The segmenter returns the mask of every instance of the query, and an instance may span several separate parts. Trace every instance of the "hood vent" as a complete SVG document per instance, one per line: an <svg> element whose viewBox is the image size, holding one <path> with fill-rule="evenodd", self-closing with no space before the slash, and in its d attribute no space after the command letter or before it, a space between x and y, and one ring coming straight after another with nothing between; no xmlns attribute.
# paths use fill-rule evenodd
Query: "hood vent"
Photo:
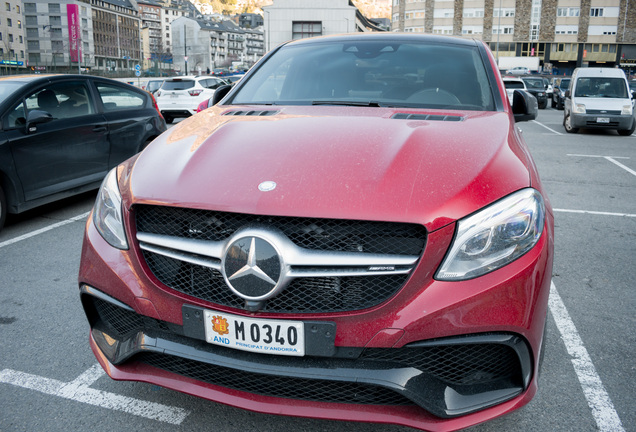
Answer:
<svg viewBox="0 0 636 432"><path fill-rule="evenodd" d="M223 114L225 116L270 116L274 115L278 113L278 111L274 110L265 110L261 111L255 110L240 110L236 111L229 111Z"/></svg>
<svg viewBox="0 0 636 432"><path fill-rule="evenodd" d="M417 114L397 113L392 116L391 119L414 120L418 120L441 121L451 121L458 122L463 120L463 117L459 116L443 115L429 115Z"/></svg>

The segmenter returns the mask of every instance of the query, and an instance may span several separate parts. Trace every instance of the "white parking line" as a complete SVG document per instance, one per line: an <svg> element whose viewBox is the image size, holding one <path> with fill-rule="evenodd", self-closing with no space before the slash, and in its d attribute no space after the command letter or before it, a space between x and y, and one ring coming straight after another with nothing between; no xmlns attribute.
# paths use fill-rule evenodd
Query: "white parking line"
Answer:
<svg viewBox="0 0 636 432"><path fill-rule="evenodd" d="M541 126L547 129L553 133L557 135L563 135L563 134L541 123L535 120L532 120L532 122Z"/></svg>
<svg viewBox="0 0 636 432"><path fill-rule="evenodd" d="M35 375L7 369L0 371L0 382L41 392L47 394L108 409L120 411L134 415L175 425L180 425L190 412L181 408L136 399L90 388L89 386L106 373L96 364L74 380L68 383Z"/></svg>
<svg viewBox="0 0 636 432"><path fill-rule="evenodd" d="M582 210L562 209L555 208L553 212L575 213L580 214L584 214L597 215L606 216L627 217L636 217L636 214L618 213L606 212L592 211Z"/></svg>
<svg viewBox="0 0 636 432"><path fill-rule="evenodd" d="M569 354L577 376L588 404L600 432L624 432L624 428L609 396L606 391L572 320L569 315L561 298L553 282L550 290L549 305L550 311L555 321L564 343Z"/></svg>
<svg viewBox="0 0 636 432"><path fill-rule="evenodd" d="M86 212L77 216L48 226L18 237L12 239L4 242L0 243L0 248L4 247L35 236L54 229L80 220L86 219L90 212Z"/></svg>
<svg viewBox="0 0 636 432"><path fill-rule="evenodd" d="M631 159L628 157L609 156L595 155L590 155L572 154L568 154L568 156L581 157L598 158L602 158L607 160L618 166L633 175L636 176L636 171L633 170L617 161L615 160L618 159Z"/></svg>

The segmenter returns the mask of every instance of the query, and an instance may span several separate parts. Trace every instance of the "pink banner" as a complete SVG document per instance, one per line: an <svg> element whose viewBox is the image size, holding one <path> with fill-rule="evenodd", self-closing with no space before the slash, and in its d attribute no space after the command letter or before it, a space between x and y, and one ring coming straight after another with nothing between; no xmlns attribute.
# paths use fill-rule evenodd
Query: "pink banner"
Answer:
<svg viewBox="0 0 636 432"><path fill-rule="evenodd" d="M69 35L69 47L70 57L72 62L78 62L81 57L81 45L79 7L77 4L67 4L67 11Z"/></svg>

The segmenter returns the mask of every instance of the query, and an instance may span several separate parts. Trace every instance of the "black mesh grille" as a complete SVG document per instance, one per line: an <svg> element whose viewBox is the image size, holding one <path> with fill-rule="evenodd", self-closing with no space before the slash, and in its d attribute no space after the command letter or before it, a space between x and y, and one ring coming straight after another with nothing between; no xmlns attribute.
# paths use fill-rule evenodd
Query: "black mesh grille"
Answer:
<svg viewBox="0 0 636 432"><path fill-rule="evenodd" d="M494 344L466 344L462 345L444 345L431 347L394 349L388 348L378 348L366 349L360 359L371 360L378 360L401 364L428 372L446 383L461 385L483 384L503 379L510 379L520 376L520 365L519 360L514 350L506 345Z"/></svg>
<svg viewBox="0 0 636 432"><path fill-rule="evenodd" d="M93 304L101 322L109 327L110 330L114 330L116 334L111 334L119 339L122 339L138 331L143 328L143 318L135 312L133 312L97 298L93 298Z"/></svg>
<svg viewBox="0 0 636 432"><path fill-rule="evenodd" d="M287 289L269 301L263 311L286 313L303 313L334 312L365 309L380 303L395 293L406 281L409 275L392 275L388 276L300 278L294 280ZM212 303L241 309L244 305L244 300L233 294L226 284L220 272L146 251L142 252L150 269L164 285L183 293Z"/></svg>
<svg viewBox="0 0 636 432"><path fill-rule="evenodd" d="M411 401L392 391L379 387L364 384L313 379L273 376L231 369L170 355L151 353L146 353L136 357L137 360L155 367L211 384L259 395L305 400L339 403L380 405L415 405Z"/></svg>
<svg viewBox="0 0 636 432"><path fill-rule="evenodd" d="M135 205L137 231L140 232L217 241L225 240L237 230L251 224L260 224L279 229L298 246L312 250L333 251L347 251L386 254L411 255L421 255L426 239L426 232L423 226L415 224L329 219L264 216L157 206Z"/></svg>
<svg viewBox="0 0 636 432"><path fill-rule="evenodd" d="M261 223L281 230L297 245L304 248L327 251L350 251L410 255L421 255L425 240L425 229L421 226L412 224L258 216L178 208L173 208L141 205L135 207L138 232L219 241L225 240L238 229L254 223ZM394 295L406 282L408 275L399 274L357 277L298 278L293 281L287 289L267 303L262 310L285 313L317 313L336 312L365 309L377 305ZM164 285L183 293L212 303L242 309L244 301L232 293L218 271L143 250L143 256L151 271Z"/></svg>

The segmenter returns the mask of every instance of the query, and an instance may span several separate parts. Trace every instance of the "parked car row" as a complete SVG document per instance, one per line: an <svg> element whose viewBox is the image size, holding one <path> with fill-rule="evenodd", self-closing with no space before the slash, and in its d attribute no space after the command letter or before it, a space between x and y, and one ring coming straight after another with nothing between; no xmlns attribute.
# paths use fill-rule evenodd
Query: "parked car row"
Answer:
<svg viewBox="0 0 636 432"><path fill-rule="evenodd" d="M214 76L182 76L165 79L159 88L154 92L160 111L168 124L172 123L175 118L179 118L188 117L200 111L199 107L208 103L218 88L225 85L230 85L240 79L243 75L232 75L221 78Z"/></svg>
<svg viewBox="0 0 636 432"><path fill-rule="evenodd" d="M548 98L551 97L552 92L552 88L547 78L540 76L533 75L529 76L504 76L503 80L507 90L510 99L514 89L522 89L533 95L537 100L539 109L546 109L548 102Z"/></svg>

